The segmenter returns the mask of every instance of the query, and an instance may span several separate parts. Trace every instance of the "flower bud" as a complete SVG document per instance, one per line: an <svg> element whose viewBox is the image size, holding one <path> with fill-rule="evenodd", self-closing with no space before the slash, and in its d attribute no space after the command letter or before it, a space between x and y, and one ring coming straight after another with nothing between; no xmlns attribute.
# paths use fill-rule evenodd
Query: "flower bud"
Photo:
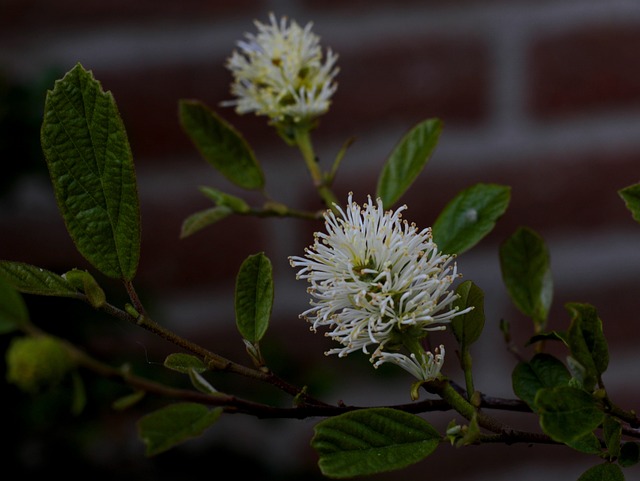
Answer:
<svg viewBox="0 0 640 481"><path fill-rule="evenodd" d="M67 372L72 368L73 364L70 354L59 341L51 337L19 337L12 340L6 352L7 376L7 381L14 384L24 391L34 393L49 387L53 387L61 382Z"/></svg>

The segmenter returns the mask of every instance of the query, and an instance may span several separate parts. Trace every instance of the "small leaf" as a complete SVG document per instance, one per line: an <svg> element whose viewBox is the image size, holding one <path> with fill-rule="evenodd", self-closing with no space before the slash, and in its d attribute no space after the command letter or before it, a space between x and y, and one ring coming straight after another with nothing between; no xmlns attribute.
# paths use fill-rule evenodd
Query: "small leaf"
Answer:
<svg viewBox="0 0 640 481"><path fill-rule="evenodd" d="M401 140L391 153L382 170L377 185L376 196L381 198L385 209L389 208L400 199L426 165L438 141L442 128L442 122L437 119L428 119L414 126Z"/></svg>
<svg viewBox="0 0 640 481"><path fill-rule="evenodd" d="M213 394L218 392L199 372L194 369L189 369L188 373L190 379L193 386L201 392L208 394Z"/></svg>
<svg viewBox="0 0 640 481"><path fill-rule="evenodd" d="M192 355L181 353L171 353L165 359L164 366L170 369L186 374L193 370L199 373L207 371L206 365L198 358Z"/></svg>
<svg viewBox="0 0 640 481"><path fill-rule="evenodd" d="M4 276L7 281L17 290L22 293L48 296L71 297L77 297L78 293L77 289L61 276L50 271L31 265L23 263L2 260L0 263L0 276Z"/></svg>
<svg viewBox="0 0 640 481"><path fill-rule="evenodd" d="M632 185L618 191L619 194L632 214L633 219L640 222L640 183Z"/></svg>
<svg viewBox="0 0 640 481"><path fill-rule="evenodd" d="M229 216L233 212L229 207L223 206L217 206L215 207L209 208L191 215L183 222L181 229L180 238L185 238L204 228L217 222Z"/></svg>
<svg viewBox="0 0 640 481"><path fill-rule="evenodd" d="M470 249L494 229L496 221L506 212L510 199L510 187L492 184L477 184L461 192L448 203L435 221L432 227L434 241L442 252L449 254L460 254Z"/></svg>
<svg viewBox="0 0 640 481"><path fill-rule="evenodd" d="M29 316L27 307L22 297L16 289L5 279L3 275L0 275L0 335L11 332L22 326L26 325L29 321Z"/></svg>
<svg viewBox="0 0 640 481"><path fill-rule="evenodd" d="M319 456L319 466L323 475L334 478L347 478L357 476L363 476L400 469L420 461L432 453L438 446L441 440L439 433L427 422L416 415L389 408L372 408L353 411L320 421L315 427L311 445Z"/></svg>
<svg viewBox="0 0 640 481"><path fill-rule="evenodd" d="M76 288L82 290L87 297L90 304L95 308L100 308L106 303L106 296L103 290L92 275L86 271L77 269L73 269L63 275L63 278Z"/></svg>
<svg viewBox="0 0 640 481"><path fill-rule="evenodd" d="M201 186L200 191L212 200L219 206L224 206L230 208L233 212L242 213L246 213L250 211L250 206L242 198L225 193L217 189Z"/></svg>
<svg viewBox="0 0 640 481"><path fill-rule="evenodd" d="M583 436L576 439L570 442L566 442L566 445L573 449L586 454L601 455L603 451L600 440L593 432L589 432Z"/></svg>
<svg viewBox="0 0 640 481"><path fill-rule="evenodd" d="M532 318L536 327L536 333L545 326L553 295L553 283L550 268L550 262L547 248L542 238L531 229L523 227L519 229L501 245L499 254L502 277L508 292L516 307L524 314Z"/></svg>
<svg viewBox="0 0 640 481"><path fill-rule="evenodd" d="M145 391L139 390L127 395L119 398L112 403L112 408L117 411L123 411L136 404L145 397Z"/></svg>
<svg viewBox="0 0 640 481"><path fill-rule="evenodd" d="M610 463L602 463L604 464L597 465L590 468L579 477L577 481L624 481L625 479L624 475L621 469L618 465Z"/></svg>
<svg viewBox="0 0 640 481"><path fill-rule="evenodd" d="M620 453L622 430L622 425L617 419L612 416L606 416L603 425L603 435L609 454L611 460L619 457Z"/></svg>
<svg viewBox="0 0 640 481"><path fill-rule="evenodd" d="M179 112L181 124L184 130L205 159L231 182L245 189L261 189L264 185L264 176L251 148L237 130L198 100L181 100L179 104Z"/></svg>
<svg viewBox="0 0 640 481"><path fill-rule="evenodd" d="M108 277L130 280L135 276L139 260L140 238L140 219L136 180L131 152L126 132L114 99L110 92L105 92L89 71L78 64L56 83L54 89L47 94L41 131L41 143L54 189L55 197L68 231L78 250L90 263Z"/></svg>
<svg viewBox="0 0 640 481"><path fill-rule="evenodd" d="M607 342L604 336L602 322L598 316L595 308L589 304L567 303L565 307L572 314L572 320L567 333L567 340L573 358L581 364L586 369L585 384L585 389L592 389L600 377L607 369L609 361L609 356Z"/></svg>
<svg viewBox="0 0 640 481"><path fill-rule="evenodd" d="M267 330L271 314L274 294L274 288L271 261L262 252L248 257L242 264L236 279L235 300L236 323L239 331L243 338L255 344L259 342Z"/></svg>
<svg viewBox="0 0 640 481"><path fill-rule="evenodd" d="M462 310L474 305L474 309L467 313L453 318L451 322L452 331L460 345L468 347L479 338L484 326L485 319L484 312L484 294L482 290L471 281L465 281L458 286L456 292L460 297L452 304Z"/></svg>
<svg viewBox="0 0 640 481"><path fill-rule="evenodd" d="M167 406L145 416L137 422L139 435L146 446L146 456L154 456L188 440L199 436L208 428L216 422L222 412L222 408L210 409L203 405L195 403L178 403Z"/></svg>
<svg viewBox="0 0 640 481"><path fill-rule="evenodd" d="M603 422L604 414L599 404L593 397L583 390L565 386L541 389L536 394L534 403L540 416L540 424L546 434L558 442L572 443L596 429Z"/></svg>
<svg viewBox="0 0 640 481"><path fill-rule="evenodd" d="M549 354L543 353L538 353L528 362L521 362L517 365L512 374L512 384L514 392L518 397L524 401L535 411L535 398L536 394L540 389L561 386L567 386L571 377L569 372L562 362Z"/></svg>

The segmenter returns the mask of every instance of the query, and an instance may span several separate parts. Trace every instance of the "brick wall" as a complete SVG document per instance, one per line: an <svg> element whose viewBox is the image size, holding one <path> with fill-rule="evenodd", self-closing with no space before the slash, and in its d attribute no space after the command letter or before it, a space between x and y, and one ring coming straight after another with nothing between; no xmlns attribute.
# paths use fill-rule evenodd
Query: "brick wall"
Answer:
<svg viewBox="0 0 640 481"><path fill-rule="evenodd" d="M562 330L568 321L563 305L567 301L588 302L597 306L611 345L611 365L605 379L614 395L623 391L637 361L638 281L640 274L639 229L615 191L640 180L640 6L624 0L540 1L328 1L309 0L105 2L0 0L0 72L4 72L5 92L20 92L19 108L0 110L13 125L24 125L20 137L5 130L2 162L12 175L0 185L0 258L29 262L61 272L85 263L75 252L56 210L40 152L34 149L44 92L54 80L80 60L115 96L128 131L136 163L142 208L143 242L138 286L152 302L158 319L187 336L211 339L211 349L218 349L220 333L233 332L233 280L240 264L247 255L263 250L271 257L277 277L273 336L288 349L312 357L304 362L319 363L324 341L312 336L297 315L306 305L304 285L296 283L286 256L301 253L316 225L295 221L230 218L185 240L178 239L182 219L210 204L197 190L203 184L239 193L200 158L177 123L177 101L192 97L208 103L241 130L253 146L267 174L267 190L278 199L295 205L314 206L318 204L296 151L283 145L263 120L217 106L229 97L230 76L223 63L245 31L253 31L253 19L266 20L269 11L287 15L303 24L311 20L324 45L339 53L339 85L331 111L322 118L315 137L320 160L326 167L347 137L355 136L335 185L340 197L352 189L360 200L374 191L377 172L403 132L427 117L440 117L446 125L434 157L405 199L409 207L406 217L425 227L455 193L479 181L512 185L512 204L494 231L477 248L459 258L459 270L486 291L486 331L475 349L479 390L511 397L509 377L513 364L502 343L497 324L501 317L511 322L518 343L529 334L502 287L497 257L498 244L522 224L539 231L549 245L556 288L550 326ZM560 468L554 459L544 474L549 479L575 479L582 470L568 462ZM517 465L505 474L488 462L486 479L529 479ZM448 455L438 462L439 480L468 479L452 470L455 462ZM349 403L384 395L380 392L338 393ZM530 456L534 464L548 458L537 447ZM624 391L630 407L637 407L640 396ZM123 341L139 356L135 340ZM302 445L306 445L310 427L305 423ZM248 433L259 422L248 422Z"/></svg>

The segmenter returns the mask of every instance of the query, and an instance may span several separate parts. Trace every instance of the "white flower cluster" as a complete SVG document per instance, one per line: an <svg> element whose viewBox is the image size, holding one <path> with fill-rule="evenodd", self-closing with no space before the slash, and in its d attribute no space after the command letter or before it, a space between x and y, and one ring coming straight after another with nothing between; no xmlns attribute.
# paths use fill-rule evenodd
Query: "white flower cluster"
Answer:
<svg viewBox="0 0 640 481"><path fill-rule="evenodd" d="M438 376L444 360L444 347L440 346L435 353L411 350L410 356L397 352L402 346L415 345L430 331L443 329L451 319L471 309L458 310L451 304L458 296L449 289L458 276L454 256L441 254L433 241L430 227L419 232L416 226L400 219L406 206L385 213L380 199L374 204L371 198L362 207L353 201L350 193L345 211L338 207L339 217L330 210L325 213L326 233L316 232L314 244L305 250L305 257L292 256L289 263L299 269L296 278L308 280L312 307L300 315L311 323L313 332L321 325L331 329L326 335L339 342L342 346L330 350L325 354L337 354L342 357L356 350L369 354L369 346L376 346L370 358L376 368L386 361L398 364L420 380L429 380Z"/></svg>
<svg viewBox="0 0 640 481"><path fill-rule="evenodd" d="M289 122L298 123L311 120L323 114L329 109L331 97L338 87L334 80L339 70L335 67L337 56L329 49L323 64L323 54L319 44L319 37L311 32L312 23L308 23L304 29L293 21L287 26L287 17L282 17L279 23L272 13L269 25L254 21L258 31L257 35L246 33L246 41L237 42L239 50L235 50L227 62L227 68L232 72L234 79L231 90L237 99L224 102L223 105L235 105L237 112L241 114L253 112L259 115L266 115L275 122Z"/></svg>

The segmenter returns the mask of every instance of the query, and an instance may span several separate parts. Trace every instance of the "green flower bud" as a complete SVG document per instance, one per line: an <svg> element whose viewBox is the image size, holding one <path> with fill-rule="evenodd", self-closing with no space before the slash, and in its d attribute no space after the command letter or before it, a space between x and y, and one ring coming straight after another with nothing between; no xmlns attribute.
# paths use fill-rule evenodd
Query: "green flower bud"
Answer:
<svg viewBox="0 0 640 481"><path fill-rule="evenodd" d="M14 384L24 391L34 393L48 387L52 387L60 383L68 371L74 366L70 354L59 341L51 337L40 337L36 338L26 337L12 339L6 354L7 374L7 381Z"/></svg>

